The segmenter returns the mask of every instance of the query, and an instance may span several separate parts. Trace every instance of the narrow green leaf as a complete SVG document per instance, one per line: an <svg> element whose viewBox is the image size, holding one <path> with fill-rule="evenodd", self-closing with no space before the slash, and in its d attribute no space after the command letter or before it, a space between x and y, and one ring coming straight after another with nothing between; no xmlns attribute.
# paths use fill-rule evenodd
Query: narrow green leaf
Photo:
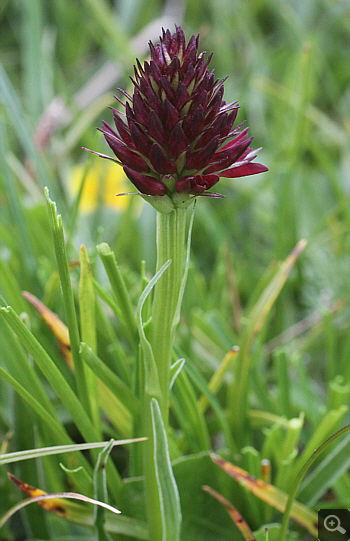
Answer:
<svg viewBox="0 0 350 541"><path fill-rule="evenodd" d="M1 318L0 325L0 330L2 347L6 349L6 355L3 354L2 361L11 376L17 381L33 396L35 396L38 401L51 415L55 416L55 410L53 405L49 398L35 369L30 362L21 344L18 340L15 334L4 318ZM1 298L0 304L4 304Z"/></svg>
<svg viewBox="0 0 350 541"><path fill-rule="evenodd" d="M211 455L212 460L239 483L244 486L256 496L260 499L281 512L284 512L290 502L287 494L273 486L259 479L254 478L246 471L234 465L213 453ZM314 536L317 532L317 514L313 511L309 509L298 501L294 502L288 512L292 511L292 518L305 528Z"/></svg>
<svg viewBox="0 0 350 541"><path fill-rule="evenodd" d="M278 398L277 400L280 412L288 418L292 417L291 412L290 387L290 380L288 372L288 365L289 359L284 349L281 348L274 352L273 359L276 375L277 384L276 385L278 392Z"/></svg>
<svg viewBox="0 0 350 541"><path fill-rule="evenodd" d="M107 493L106 474L106 463L113 448L114 444L114 440L110 440L105 446L98 456L94 471L94 499L106 503L108 497ZM94 526L97 537L97 541L111 541L111 537L106 532L104 527L105 523L105 508L96 505L94 516L95 514Z"/></svg>
<svg viewBox="0 0 350 541"><path fill-rule="evenodd" d="M90 419L75 394L58 369L55 364L40 344L16 314L11 307L5 309L1 307L0 312L5 318L24 346L32 356L35 361L55 392L71 415L74 422L86 441L98 441L98 435ZM121 487L121 480L116 470L109 463L110 480L110 486L116 490L115 495Z"/></svg>
<svg viewBox="0 0 350 541"><path fill-rule="evenodd" d="M27 403L38 415L43 421L48 430L52 435L56 442L61 442L64 447L72 444L73 447L72 441L62 426L32 395L9 374L0 367L0 375ZM92 486L92 480L88 473L91 469L90 465L82 455L77 455L75 459L78 465L83 467L83 472L78 481L78 485L83 492L90 493ZM2 455L0 455L0 465L18 461L23 459L41 457L40 450L36 450L37 456L32 454L36 452L32 450Z"/></svg>
<svg viewBox="0 0 350 541"><path fill-rule="evenodd" d="M296 461L288 473L289 482L293 482L305 461L310 458L316 449L321 446L324 441L337 429L342 418L348 409L347 406L342 406L337 410L330 410L323 418L305 447L301 456Z"/></svg>
<svg viewBox="0 0 350 541"><path fill-rule="evenodd" d="M142 308L148 296L159 279L172 262L169 259L154 276L141 294L137 308L137 322L143 354L145 366L145 391L151 396L156 396L160 394L157 366L156 366L152 349L150 342L147 340L144 329L144 324L142 320Z"/></svg>
<svg viewBox="0 0 350 541"><path fill-rule="evenodd" d="M57 264L59 273L67 323L69 333L70 343L74 364L78 397L86 412L91 417L90 405L88 395L88 388L86 380L85 368L79 354L80 341L78 325L70 276L61 215L57 213L56 204L50 200L48 190L46 187L45 192L51 230L54 243Z"/></svg>
<svg viewBox="0 0 350 541"><path fill-rule="evenodd" d="M196 453L205 450L209 450L211 447L208 429L203 415L198 406L197 398L190 381L185 371L181 371L176 380L172 393L172 402L175 414L178 418L179 422L188 442L191 452Z"/></svg>
<svg viewBox="0 0 350 541"><path fill-rule="evenodd" d="M0 455L0 465L36 458L77 451L83 451L93 449L99 449L104 448L111 443L104 441L100 442L62 445L9 453ZM43 414L44 410L29 394L23 393L23 391L13 379L6 377L6 381L11 382L10 384L17 390L21 391L21 396L30 404L29 400L33 401L35 407L37 412L41 411L40 415L44 418L52 422L52 417L51 419ZM146 438L132 438L134 439L111 440L113 442L112 447L145 441ZM3 370L0 369L1 376L3 376ZM70 439L67 435L67 441ZM64 431L60 433L64 435Z"/></svg>
<svg viewBox="0 0 350 541"><path fill-rule="evenodd" d="M224 382L225 376L231 367L234 359L236 359L239 352L239 348L235 345L224 357L221 362L219 366L213 375L208 385L209 390L212 394L216 395ZM204 414L209 404L207 397L203 394L198 401L199 408Z"/></svg>
<svg viewBox="0 0 350 541"><path fill-rule="evenodd" d="M305 480L302 485L298 497L298 499L309 506L315 505L320 497L338 480L341 475L347 471L350 465L350 435L341 441L325 458Z"/></svg>
<svg viewBox="0 0 350 541"><path fill-rule="evenodd" d="M33 503L46 502L44 501L54 500L62 498L70 499L79 500L99 506L103 507L114 513L119 514L120 511L107 504L100 502L88 497L81 494L68 492L61 493L41 494L23 501L13 507L0 521L0 528L18 511L23 508ZM60 502L63 508L65 507L65 504Z"/></svg>
<svg viewBox="0 0 350 541"><path fill-rule="evenodd" d="M217 399L210 390L204 377L191 363L186 363L184 367L188 375L191 379L198 389L201 394L205 397L217 417L220 426L225 437L227 447L231 449L234 452L238 452L238 450L231 433L231 430L227 421L225 413L222 409L220 404Z"/></svg>
<svg viewBox="0 0 350 541"><path fill-rule="evenodd" d="M7 301L13 305L17 313L25 312L27 307L23 298L21 292L19 285L14 274L9 267L3 260L4 259L0 258L0 288L2 292L6 295Z"/></svg>
<svg viewBox="0 0 350 541"><path fill-rule="evenodd" d="M280 456L280 460L282 461L286 459L291 455L297 446L302 428L304 423L304 416L303 411L298 418L294 418L289 420L286 432L283 439L283 443Z"/></svg>
<svg viewBox="0 0 350 541"><path fill-rule="evenodd" d="M97 356L87 344L82 343L80 351L84 360L95 373L98 378L106 385L119 400L124 405L125 409L134 414L138 411L139 406L139 402L138 400L126 384Z"/></svg>
<svg viewBox="0 0 350 541"><path fill-rule="evenodd" d="M335 433L320 445L306 461L303 465L295 479L292 487L289 493L288 499L286 505L285 510L282 521L280 534L279 541L285 541L287 534L289 518L291 514L292 509L295 504L294 501L301 483L303 480L306 473L310 467L313 463L327 447L340 437L350 430L350 425L347 425Z"/></svg>
<svg viewBox="0 0 350 541"><path fill-rule="evenodd" d="M85 245L82 245L80 251L80 270L79 293L80 323L82 341L86 343L95 353L97 344L96 331L96 321L95 298L89 259ZM87 394L89 402L89 407L94 425L100 434L100 423L98 394L97 387L97 383L95 375L90 369L84 370L86 378ZM80 358L80 349L79 356Z"/></svg>
<svg viewBox="0 0 350 541"><path fill-rule="evenodd" d="M79 295L80 317L82 343L84 342L96 353L96 329L95 298L93 288L92 278L89 259L85 245L82 245L80 251L80 272Z"/></svg>
<svg viewBox="0 0 350 541"><path fill-rule="evenodd" d="M120 515L116 516L108 513L106 517L105 528L107 532L129 536L134 539L145 541L151 541L148 532L147 525L143 522L136 519ZM86 526L93 526L94 522L94 510L89 506L83 506L73 502L65 501L66 516L67 520Z"/></svg>
<svg viewBox="0 0 350 541"><path fill-rule="evenodd" d="M154 463L161 505L161 510L163 526L163 541L180 541L181 519L182 521L179 495L175 479L172 470L169 454L167 438L159 405L156 399L152 397L151 404L152 422L154 438Z"/></svg>
<svg viewBox="0 0 350 541"><path fill-rule="evenodd" d="M301 239L282 264L262 293L250 313L243 333L242 341L240 345L241 349L237 360L236 371L236 376L229 392L230 401L229 405L230 411L230 418L235 427L236 434L241 440L245 441L245 426L247 410L247 397L249 373L251 354L251 348L254 340L261 330L272 307L283 287L291 271L299 256L306 246L306 241Z"/></svg>
<svg viewBox="0 0 350 541"><path fill-rule="evenodd" d="M338 409L342 405L346 405L350 403L350 383L345 383L345 380L343 376L336 376L333 381L329 382L328 397L328 410L334 410Z"/></svg>
<svg viewBox="0 0 350 541"><path fill-rule="evenodd" d="M133 307L124 281L114 255L107 243L103 243L97 246L97 250L106 271L113 291L117 301L125 328L130 344L135 348L137 344L137 325Z"/></svg>
<svg viewBox="0 0 350 541"><path fill-rule="evenodd" d="M0 312L25 347L32 356L34 360L64 405L70 413L77 426L87 440L98 440L91 422L75 394L64 378L61 373L47 353L10 306L5 309L3 307Z"/></svg>
<svg viewBox="0 0 350 541"><path fill-rule="evenodd" d="M171 391L176 379L183 367L185 363L185 359L181 358L183 359L178 359L177 361L172 364L170 374L170 385L169 387Z"/></svg>

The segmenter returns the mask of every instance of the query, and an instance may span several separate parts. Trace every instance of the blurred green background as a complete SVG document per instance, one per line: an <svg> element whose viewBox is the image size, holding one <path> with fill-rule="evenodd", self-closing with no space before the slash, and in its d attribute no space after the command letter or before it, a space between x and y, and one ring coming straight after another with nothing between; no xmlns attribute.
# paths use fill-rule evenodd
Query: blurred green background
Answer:
<svg viewBox="0 0 350 541"><path fill-rule="evenodd" d="M0 292L19 313L29 310L20 292L26 288L64 318L55 275L56 267L43 192L47 185L65 224L70 259L77 260L80 243L86 244L96 276L103 283L106 279L94 254L96 243L106 241L111 245L124 272L132 295L137 298L141 259L145 259L148 274L155 269L155 211L135 196L113 197L116 192L133 191L133 186L123 178L118 167L86 153L82 146L108 153L102 135L94 129L104 120L111 122L112 116L107 106L114 105L118 86L130 91L135 58L147 59L149 39L156 43L162 27L173 29L175 23L183 26L187 38L200 32L200 50L214 53L211 65L218 79L229 76L225 84L225 101L239 100L238 124L246 120L254 139L253 148L263 147L258 160L269 167L269 173L241 179L222 179L216 188L226 199L199 198L195 217L190 268L178 343L199 362L205 375L235 341L245 317L280 260L284 260L302 237L309 242L277 301L262 332L255 359L260 359L252 385L252 403L261 405L270 392L272 400L263 406L280 415L273 354L284 346L292 372L300 374L291 399L296 416L302 410L308 412L305 442L324 414L325 407L335 407L350 400L350 204L350 0L192 0L184 1L136 0L0 0ZM11 425L7 386L0 382L0 435L2 439ZM331 383L342 386L342 399L334 404ZM206 341L205 321L212 334L209 347ZM45 329L36 322L45 341ZM86 185L80 198L81 178ZM52 347L46 334L46 346L53 351Z"/></svg>

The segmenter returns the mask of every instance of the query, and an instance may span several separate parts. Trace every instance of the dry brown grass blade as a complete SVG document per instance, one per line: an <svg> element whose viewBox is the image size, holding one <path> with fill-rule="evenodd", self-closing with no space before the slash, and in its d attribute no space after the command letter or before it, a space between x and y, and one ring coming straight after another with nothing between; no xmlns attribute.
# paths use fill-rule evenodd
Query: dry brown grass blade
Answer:
<svg viewBox="0 0 350 541"><path fill-rule="evenodd" d="M233 505L225 498L219 493L210 487L208 486L203 486L202 489L208 493L218 501L224 505L229 515L240 531L246 541L256 541L255 537L247 522Z"/></svg>
<svg viewBox="0 0 350 541"><path fill-rule="evenodd" d="M214 462L229 475L260 499L272 507L283 513L285 510L288 498L288 495L274 486L252 476L246 471L234 465L220 457L212 452L211 457ZM295 501L292 507L291 518L300 525L305 528L308 532L317 537L317 514L299 502Z"/></svg>

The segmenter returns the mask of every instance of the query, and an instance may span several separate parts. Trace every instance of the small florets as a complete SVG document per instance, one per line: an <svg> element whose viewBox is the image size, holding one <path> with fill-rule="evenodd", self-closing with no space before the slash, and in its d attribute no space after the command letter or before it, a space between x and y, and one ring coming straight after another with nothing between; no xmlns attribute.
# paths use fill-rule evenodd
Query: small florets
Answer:
<svg viewBox="0 0 350 541"><path fill-rule="evenodd" d="M164 31L159 43L155 47L150 41L151 60L142 64L137 60L132 80L134 87L132 96L121 90L125 98L125 103L118 99L125 109L122 113L112 107L115 129L105 122L101 130L116 158L98 154L122 165L127 176L141 193L147 196L167 196L172 207L187 204L192 197L203 194L218 182L220 177L243 177L268 170L264 165L252 162L258 151L253 151L249 146L253 138L247 136L248 128L233 127L238 111L238 102L226 103L223 99L225 79L218 81L214 79L214 72L207 69L212 55L206 60L204 51L198 55L198 37L192 36L187 45L183 31L180 25L172 35L169 30Z"/></svg>

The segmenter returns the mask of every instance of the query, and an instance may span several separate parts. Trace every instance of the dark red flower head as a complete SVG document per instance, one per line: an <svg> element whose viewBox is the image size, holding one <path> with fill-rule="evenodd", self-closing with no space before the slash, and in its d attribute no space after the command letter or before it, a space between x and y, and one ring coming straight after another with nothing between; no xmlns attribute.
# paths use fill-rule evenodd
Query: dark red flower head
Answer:
<svg viewBox="0 0 350 541"><path fill-rule="evenodd" d="M192 196L203 194L219 181L220 177L241 177L267 171L265 166L252 162L257 153L249 147L253 138L247 136L248 128L241 131L241 126L233 128L238 109L238 102L226 103L223 99L225 80L215 80L214 71L207 69L212 55L205 61L205 52L198 55L198 38L193 35L186 46L185 37L181 27L176 27L175 34L165 30L156 47L150 42L151 61L141 65L139 60L134 68L133 95L129 96L125 91L121 91L125 98L125 111L120 112L112 107L115 128L104 122L102 132L116 159L100 154L122 165L127 176L141 193L158 201L163 198L162 204L165 211L188 203Z"/></svg>

